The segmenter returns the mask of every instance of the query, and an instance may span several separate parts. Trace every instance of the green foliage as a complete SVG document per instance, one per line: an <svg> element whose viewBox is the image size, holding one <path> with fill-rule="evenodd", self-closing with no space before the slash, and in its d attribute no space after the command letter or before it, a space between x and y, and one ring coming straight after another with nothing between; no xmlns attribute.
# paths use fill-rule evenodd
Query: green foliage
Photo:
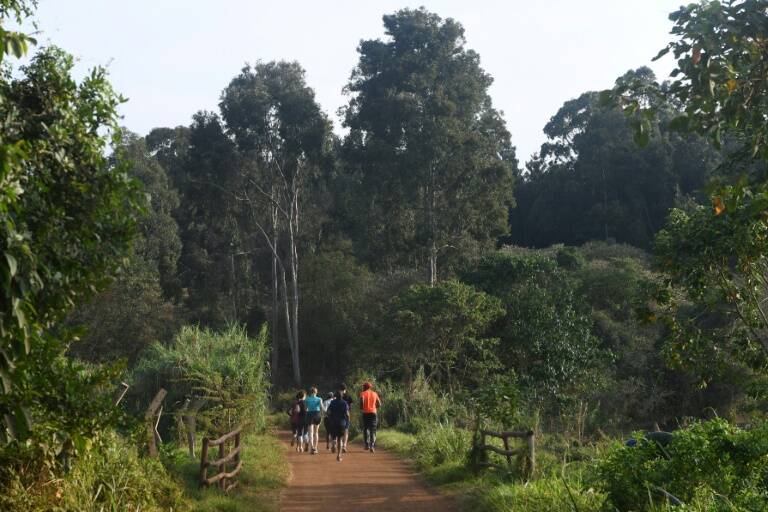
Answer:
<svg viewBox="0 0 768 512"><path fill-rule="evenodd" d="M238 487L226 494L215 488L200 488L198 483L199 473L199 460L189 458L185 449L177 448L172 457L165 460L169 465L168 471L178 479L184 491L184 510L190 510L194 512L239 512L245 510L256 512L273 512L276 508L280 490L290 478L290 468L285 459L285 445L272 435L252 435L244 436L242 443L243 448L242 457L245 462L242 471L237 477Z"/></svg>
<svg viewBox="0 0 768 512"><path fill-rule="evenodd" d="M720 155L700 136L678 134L669 130L665 122L676 114L672 101L657 101L659 117L647 130L655 136L642 148L633 143L631 123L618 107L601 105L596 92L586 92L577 98L566 102L544 128L548 140L527 165L529 172L521 176L515 190L516 207L510 211L511 234L508 240L518 245L544 247L558 243L579 245L591 240L612 240L650 249L655 234L663 225L669 208L692 196L698 196L701 188L720 161ZM618 78L617 83L633 82L644 91L649 90L658 94L661 89L650 69L641 67Z"/></svg>
<svg viewBox="0 0 768 512"><path fill-rule="evenodd" d="M397 428L401 431L415 433L420 431L424 426L446 421L457 413L456 409L457 401L445 393L436 392L425 377L424 368L419 368L411 380L403 384L397 384L389 381L377 382L377 389L383 401L380 414L384 425Z"/></svg>
<svg viewBox="0 0 768 512"><path fill-rule="evenodd" d="M581 512L598 512L603 510L603 496L590 488L585 488L578 479L570 479L570 482L558 477L549 477L530 482L525 485L499 482L487 489L481 488L476 494L475 510L493 512L558 512L570 510Z"/></svg>
<svg viewBox="0 0 768 512"><path fill-rule="evenodd" d="M506 314L493 334L499 337L499 357L505 367L515 371L524 394L534 404L556 401L567 401L594 381L592 372L604 355L599 352L598 342L591 330L591 321L583 306L577 299L573 285L552 259L544 256L500 251L485 257L464 272L463 279L501 300Z"/></svg>
<svg viewBox="0 0 768 512"><path fill-rule="evenodd" d="M426 282L435 283L438 263L449 268L462 258L493 246L496 237L507 231L507 208L511 201L512 172L518 165L502 115L493 108L488 91L492 78L481 68L479 54L465 47L464 28L453 19L444 19L420 7L416 10L406 9L382 17L388 38L362 41L358 48L360 58L347 87L352 96L344 114L344 123L350 130L343 143L342 155L349 186L346 217L352 226L359 254L376 268L385 269L397 265L422 266L428 262Z"/></svg>
<svg viewBox="0 0 768 512"><path fill-rule="evenodd" d="M181 491L158 460L139 457L136 449L128 442L113 432L105 432L100 449L88 451L74 461L71 469L61 477L50 480L39 480L30 484L23 473L19 471L4 475L9 480L0 496L0 508L21 512L47 510L54 512L75 510L97 512L106 511L143 510L152 511L183 510L183 504Z"/></svg>
<svg viewBox="0 0 768 512"><path fill-rule="evenodd" d="M178 280L177 263L181 250L181 243L176 222L172 215L173 210L179 206L178 194L171 186L165 170L150 156L144 140L123 129L123 139L114 157L124 158L128 165L128 174L143 184L143 191L149 197L148 214L139 222L139 232L134 240L127 263L110 286L87 303L79 305L66 321L70 325L82 327L81 339L70 346L70 353L86 361L111 361L125 357L130 365L134 364L140 352L154 342L168 343L179 328L181 312L171 300L176 299L180 293Z"/></svg>
<svg viewBox="0 0 768 512"><path fill-rule="evenodd" d="M677 37L656 58L672 52L677 60L677 67L672 73L673 80L666 94L684 105L684 112L674 123L682 130L693 130L706 135L717 145L721 145L725 133L736 133L744 145L743 152L752 157L758 156L768 161L768 131L763 114L768 108L768 84L765 73L766 40L768 36L768 27L765 22L768 4L765 0L730 1L710 1L687 5L672 13L669 19L675 23L671 33Z"/></svg>
<svg viewBox="0 0 768 512"><path fill-rule="evenodd" d="M3 216L2 259L0 266L3 288L0 310L0 373L3 383L2 413L6 419L16 418L16 426L5 423L3 437L25 436L24 408L30 405L13 397L14 390L33 377L22 372L23 362L38 339L37 333L47 331L79 300L105 284L105 278L116 269L133 235L140 201L134 184L120 166L109 165L104 156L107 140L100 134L106 129L115 129L117 118L116 107L122 100L113 92L103 69L96 69L78 85L71 77L73 58L52 46L37 54L14 80L5 74L0 81L0 104L2 161L0 212Z"/></svg>
<svg viewBox="0 0 768 512"><path fill-rule="evenodd" d="M243 327L232 326L220 334L204 328L186 326L182 328L169 346L155 343L136 367L134 376L139 385L165 386L170 393L166 400L173 403L187 397L204 401L205 405L198 414L200 428L215 435L220 435L233 430L235 426L244 424L256 430L265 428L269 379L267 364L269 352L266 326L262 327L257 337L250 338ZM147 397L156 392L157 386L145 391Z"/></svg>
<svg viewBox="0 0 768 512"><path fill-rule="evenodd" d="M495 298L457 281L449 280L432 287L425 285L414 285L393 300L390 313L391 325L386 346L387 354L402 367L407 375L412 375L415 369L424 367L428 381L436 380L451 389L460 382L479 382L490 371L496 368L498 363L494 351L497 340L486 336L487 328L503 314L500 302Z"/></svg>
<svg viewBox="0 0 768 512"><path fill-rule="evenodd" d="M465 465L472 444L470 432L447 424L433 423L414 435L390 430L381 431L377 437L377 442L387 449L391 449L414 460L420 469L424 470L450 463L456 465Z"/></svg>
<svg viewBox="0 0 768 512"><path fill-rule="evenodd" d="M621 511L655 510L654 505L664 501L659 489L665 490L691 506L693 510L764 510L768 505L768 429L764 423L752 430L742 430L720 419L695 424L690 428L676 431L670 444L663 448L654 442L641 439L635 447L624 446L615 449L598 467L598 484L606 493L611 504ZM697 507L702 502L711 504L711 508Z"/></svg>
<svg viewBox="0 0 768 512"><path fill-rule="evenodd" d="M74 458L85 455L94 447L98 447L104 430L116 424L121 418L121 412L114 407L113 396L116 381L121 369L114 367L88 367L79 362L64 357L58 340L50 337L35 339L28 357L18 366L27 378L18 384L10 398L29 405L27 409L34 427L25 433L23 442L20 435L0 447L0 466L25 470L23 476L33 480L44 474L50 477L69 465ZM3 395L5 401L10 395Z"/></svg>
<svg viewBox="0 0 768 512"><path fill-rule="evenodd" d="M672 210L667 227L659 234L657 241L657 256L660 267L669 275L669 285L682 290L683 296L677 296L664 289L658 299L665 305L671 305L673 309L666 318L671 328L668 356L678 366L695 368L705 379L736 362L764 374L768 371L768 321L764 304L766 296L765 282L768 277L768 228L763 217L755 213L768 210L768 192L762 187L749 191L735 187L727 187L721 199L725 214L705 207L698 207L689 211ZM687 300L691 302L695 312L687 315L679 313L679 306L685 306Z"/></svg>

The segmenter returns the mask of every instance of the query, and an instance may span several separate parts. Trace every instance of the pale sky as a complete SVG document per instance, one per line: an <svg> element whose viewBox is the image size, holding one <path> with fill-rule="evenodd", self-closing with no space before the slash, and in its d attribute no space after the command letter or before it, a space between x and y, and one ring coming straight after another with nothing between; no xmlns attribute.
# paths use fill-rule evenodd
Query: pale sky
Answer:
<svg viewBox="0 0 768 512"><path fill-rule="evenodd" d="M651 59L670 39L668 14L679 6L683 0L424 0L418 1L310 0L40 0L37 16L41 43L53 42L79 58L79 73L96 65L107 65L114 87L130 100L122 107L123 125L142 135L157 126L189 125L192 114L201 109L216 110L221 91L246 63L283 59L299 61L307 71L307 82L316 92L318 101L341 131L335 111L347 101L341 91L358 59L356 50L359 40L384 37L381 16L404 7L424 6L444 18L453 17L465 26L467 47L479 52L484 69L496 79L490 90L495 106L503 111L521 162L525 162L544 140L543 126L565 101L589 90L604 89L628 69L651 64ZM660 78L668 76L671 61L651 65Z"/></svg>

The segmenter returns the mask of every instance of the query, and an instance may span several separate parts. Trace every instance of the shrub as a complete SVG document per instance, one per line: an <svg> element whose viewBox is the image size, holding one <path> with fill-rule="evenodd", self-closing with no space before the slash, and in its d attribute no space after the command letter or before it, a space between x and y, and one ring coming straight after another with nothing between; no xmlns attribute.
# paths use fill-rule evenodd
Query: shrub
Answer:
<svg viewBox="0 0 768 512"><path fill-rule="evenodd" d="M40 479L31 485L26 482L26 476L15 470L5 475L7 483L0 495L0 509L20 512L44 510L57 511L114 511L133 510L154 511L182 509L182 493L166 472L161 463L155 459L141 458L134 447L115 433L105 433L102 444L88 451L74 461L71 469L58 478Z"/></svg>
<svg viewBox="0 0 768 512"><path fill-rule="evenodd" d="M146 356L138 365L135 372L135 379L142 385L165 386L169 393L166 403L180 402L185 397L192 397L204 400L206 405L198 414L201 427L217 435L228 432L237 425L243 423L260 430L265 428L269 382L267 366L268 352L267 328L263 326L256 338L248 338L244 328L233 326L221 333L197 327L183 327L170 346L164 346L158 343L153 345ZM144 396L148 396L155 391L155 387Z"/></svg>
<svg viewBox="0 0 768 512"><path fill-rule="evenodd" d="M415 461L422 467L433 467L446 463L465 464L472 446L472 435L469 431L446 424L435 424L427 428L422 429L417 436L417 441L415 451Z"/></svg>
<svg viewBox="0 0 768 512"><path fill-rule="evenodd" d="M669 445L663 448L642 438L634 447L617 447L598 467L599 485L607 494L611 503L620 511L652 510L654 496L661 501L659 488L665 490L694 508L697 502L719 500L726 510L768 510L768 423L749 431L742 430L722 419L715 420L697 423L688 429L677 431Z"/></svg>

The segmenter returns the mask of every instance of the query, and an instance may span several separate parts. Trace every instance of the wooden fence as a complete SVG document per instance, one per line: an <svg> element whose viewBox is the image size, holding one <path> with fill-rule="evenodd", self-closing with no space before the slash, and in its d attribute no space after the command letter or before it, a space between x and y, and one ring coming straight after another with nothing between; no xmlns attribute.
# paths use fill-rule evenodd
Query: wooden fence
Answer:
<svg viewBox="0 0 768 512"><path fill-rule="evenodd" d="M535 469L535 436L533 431L519 431L497 432L486 430L481 430L481 440L478 448L481 450L481 460L479 464L482 467L492 467L506 471L511 471L513 468L513 459L522 456L522 472L528 479L533 476ZM489 462L488 457L488 452L493 452L505 456L507 463L506 467L501 465ZM514 449L510 449L510 438L525 439L526 443L525 447ZM503 449L487 443L487 437L499 438L503 440Z"/></svg>
<svg viewBox="0 0 768 512"><path fill-rule="evenodd" d="M242 467L242 461L240 457L241 449L241 436L242 426L216 440L211 440L206 437L203 440L202 445L200 471L200 486L208 486L216 484L226 492L238 485L234 478L240 471ZM219 458L212 461L208 460L209 447L219 446ZM209 478L207 474L209 467L215 467L219 471L216 475ZM226 454L226 445L229 440L234 440L234 446L230 452ZM234 468L228 472L227 466L234 463Z"/></svg>

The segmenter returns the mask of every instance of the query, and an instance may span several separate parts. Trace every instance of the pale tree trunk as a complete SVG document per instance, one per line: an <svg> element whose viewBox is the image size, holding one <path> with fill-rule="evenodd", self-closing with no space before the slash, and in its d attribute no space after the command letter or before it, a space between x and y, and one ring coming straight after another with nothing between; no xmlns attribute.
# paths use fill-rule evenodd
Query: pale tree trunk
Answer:
<svg viewBox="0 0 768 512"><path fill-rule="evenodd" d="M437 254L438 252L436 244L434 240L431 240L429 250L429 258L428 281L430 287L434 287L437 282Z"/></svg>
<svg viewBox="0 0 768 512"><path fill-rule="evenodd" d="M272 329L272 348L271 359L272 379L273 383L277 383L277 378L279 367L279 300L278 261L276 251L273 251L272 256ZM278 244L278 211L274 204L270 206L272 226L272 234L275 246ZM272 201L275 202L275 187L273 182L271 190Z"/></svg>
<svg viewBox="0 0 768 512"><path fill-rule="evenodd" d="M434 287L437 282L437 259L438 253L436 237L435 200L434 173L435 173L434 166L430 165L426 190L425 191L425 204L427 221L428 237L428 261L427 280L430 287Z"/></svg>
<svg viewBox="0 0 768 512"><path fill-rule="evenodd" d="M294 349L293 356L294 378L296 384L301 386L301 377L299 353L299 292L298 277L299 261L297 243L296 239L299 228L299 197L298 182L300 178L299 173L301 168L299 167L291 185L291 206L289 220L289 243L290 257L292 304L293 309L292 314L292 326Z"/></svg>

